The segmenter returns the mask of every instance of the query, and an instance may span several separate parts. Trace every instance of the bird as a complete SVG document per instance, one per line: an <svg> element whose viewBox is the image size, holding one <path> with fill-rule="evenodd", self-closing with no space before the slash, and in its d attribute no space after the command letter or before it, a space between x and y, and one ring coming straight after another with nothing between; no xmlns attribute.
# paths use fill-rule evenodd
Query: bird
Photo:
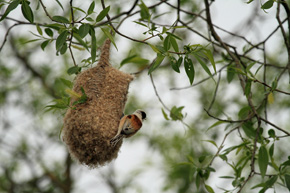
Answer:
<svg viewBox="0 0 290 193"><path fill-rule="evenodd" d="M119 124L118 131L115 137L114 137L110 140L110 144L114 147L118 142L124 138L127 138L132 136L142 127L142 123L146 118L146 114L144 111L140 110L136 110L133 114L128 115L124 115L121 119Z"/></svg>

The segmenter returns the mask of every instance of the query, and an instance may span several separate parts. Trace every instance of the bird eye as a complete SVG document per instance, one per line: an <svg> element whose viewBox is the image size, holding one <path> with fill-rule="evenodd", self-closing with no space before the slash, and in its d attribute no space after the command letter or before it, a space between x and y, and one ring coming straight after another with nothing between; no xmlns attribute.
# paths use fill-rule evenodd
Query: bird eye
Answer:
<svg viewBox="0 0 290 193"><path fill-rule="evenodd" d="M130 130L128 129L130 128L125 128L126 131Z"/></svg>
<svg viewBox="0 0 290 193"><path fill-rule="evenodd" d="M146 113L143 111L141 111L142 117L142 119L146 119Z"/></svg>

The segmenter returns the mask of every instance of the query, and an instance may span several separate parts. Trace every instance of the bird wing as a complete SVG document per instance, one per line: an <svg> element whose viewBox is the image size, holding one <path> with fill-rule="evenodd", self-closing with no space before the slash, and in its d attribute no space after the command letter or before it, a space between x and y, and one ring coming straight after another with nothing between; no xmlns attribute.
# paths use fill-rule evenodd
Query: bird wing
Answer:
<svg viewBox="0 0 290 193"><path fill-rule="evenodd" d="M121 134L121 133L123 129L126 124L127 116L123 116L120 121L117 133L114 138Z"/></svg>

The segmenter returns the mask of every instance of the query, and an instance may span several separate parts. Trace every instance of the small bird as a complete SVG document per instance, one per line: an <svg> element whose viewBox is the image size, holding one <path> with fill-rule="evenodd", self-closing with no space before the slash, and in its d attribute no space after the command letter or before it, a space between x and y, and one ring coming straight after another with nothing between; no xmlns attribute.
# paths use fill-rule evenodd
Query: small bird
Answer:
<svg viewBox="0 0 290 193"><path fill-rule="evenodd" d="M144 111L140 110L136 110L133 114L129 115L126 115L122 117L119 124L118 131L115 137L114 137L110 140L110 144L114 147L118 142L124 138L127 138L133 136L142 126L142 122L145 118L146 120L146 114Z"/></svg>

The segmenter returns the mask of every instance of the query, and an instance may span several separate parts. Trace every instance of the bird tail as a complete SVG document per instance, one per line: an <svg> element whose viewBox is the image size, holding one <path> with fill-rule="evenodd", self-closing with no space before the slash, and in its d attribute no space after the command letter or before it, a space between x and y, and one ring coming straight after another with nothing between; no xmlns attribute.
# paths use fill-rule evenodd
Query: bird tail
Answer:
<svg viewBox="0 0 290 193"><path fill-rule="evenodd" d="M124 135L119 135L117 136L116 136L110 140L110 144L114 147L115 147L117 143L125 137Z"/></svg>

